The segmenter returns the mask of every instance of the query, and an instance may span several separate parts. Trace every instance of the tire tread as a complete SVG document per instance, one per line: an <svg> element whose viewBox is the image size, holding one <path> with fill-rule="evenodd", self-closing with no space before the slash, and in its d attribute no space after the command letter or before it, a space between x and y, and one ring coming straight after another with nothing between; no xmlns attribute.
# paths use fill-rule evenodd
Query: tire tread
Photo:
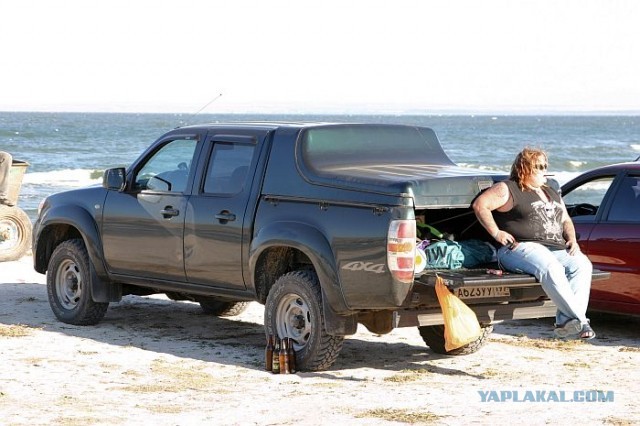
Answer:
<svg viewBox="0 0 640 426"><path fill-rule="evenodd" d="M250 302L246 301L237 301L233 302L219 300L215 300L211 298L207 298L202 297L195 299L200 305L203 312L208 315L212 315L220 317L230 317L239 315L246 310Z"/></svg>
<svg viewBox="0 0 640 426"><path fill-rule="evenodd" d="M321 304L322 298L321 289L315 272L311 270L297 270L282 275L276 282L270 292L277 292L288 282L293 281L298 286L305 287L311 291L315 299L319 304L321 330L319 330L320 336L316 351L302 361L299 369L307 371L321 371L330 368L335 362L341 352L344 340L344 336L333 336L326 333L324 329L325 320ZM265 327L267 334L270 334L272 325L267 323L265 314ZM269 304L268 300L265 310Z"/></svg>
<svg viewBox="0 0 640 426"><path fill-rule="evenodd" d="M69 311L65 311L57 305L55 290L55 284L51 275L56 273L51 268L51 260L47 273L47 290L51 307L54 313L58 319L68 324L84 326L98 324L105 315L110 303L93 302L90 294L86 294L84 303L71 315ZM64 250L74 253L83 268L88 279L83 284L88 287L82 290L90 293L90 283L91 277L89 256L83 241L79 239L73 239L62 242L54 251L51 259L54 259L58 254Z"/></svg>
<svg viewBox="0 0 640 426"><path fill-rule="evenodd" d="M444 331L444 325L437 325L435 326L419 326L418 329L423 340L435 353L458 356L459 355L468 355L476 352L487 343L488 338L493 330L493 325L483 326L482 328L482 332L478 338L472 342L459 348L447 352L445 348Z"/></svg>

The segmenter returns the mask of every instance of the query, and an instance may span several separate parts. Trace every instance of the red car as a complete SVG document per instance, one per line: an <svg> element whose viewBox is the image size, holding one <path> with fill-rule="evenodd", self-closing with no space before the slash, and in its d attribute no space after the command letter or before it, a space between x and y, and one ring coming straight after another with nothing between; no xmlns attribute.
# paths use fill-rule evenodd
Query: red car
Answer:
<svg viewBox="0 0 640 426"><path fill-rule="evenodd" d="M620 314L640 315L640 158L634 162L623 163L600 167L586 172L573 179L562 186L563 199L574 222L581 249L591 260L595 268L611 273L611 279L593 282L588 310Z"/></svg>

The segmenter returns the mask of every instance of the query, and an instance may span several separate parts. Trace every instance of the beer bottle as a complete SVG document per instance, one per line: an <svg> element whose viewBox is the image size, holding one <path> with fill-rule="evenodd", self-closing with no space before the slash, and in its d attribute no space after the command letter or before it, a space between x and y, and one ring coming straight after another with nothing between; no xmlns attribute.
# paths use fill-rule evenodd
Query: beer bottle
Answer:
<svg viewBox="0 0 640 426"><path fill-rule="evenodd" d="M287 357L287 339L285 336L282 340L281 345L279 352L279 363L280 373L283 374L288 374L290 373L289 368Z"/></svg>
<svg viewBox="0 0 640 426"><path fill-rule="evenodd" d="M280 341L277 335L275 336L274 337L274 346L272 358L272 372L275 374L280 374L279 354L280 348Z"/></svg>
<svg viewBox="0 0 640 426"><path fill-rule="evenodd" d="M270 372L272 371L273 353L274 349L273 344L273 336L269 335L267 339L267 345L265 349L265 370Z"/></svg>
<svg viewBox="0 0 640 426"><path fill-rule="evenodd" d="M289 368L291 373L296 373L296 367L295 350L293 347L293 342L292 338L288 338L287 347L287 357L289 361Z"/></svg>

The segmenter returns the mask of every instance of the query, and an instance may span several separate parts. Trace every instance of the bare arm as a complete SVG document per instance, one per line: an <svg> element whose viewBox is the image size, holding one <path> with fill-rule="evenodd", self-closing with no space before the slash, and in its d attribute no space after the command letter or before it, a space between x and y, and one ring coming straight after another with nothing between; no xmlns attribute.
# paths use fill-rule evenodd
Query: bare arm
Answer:
<svg viewBox="0 0 640 426"><path fill-rule="evenodd" d="M572 255L579 251L580 249L578 244L574 225L570 216L569 215L565 205L562 202L562 216L563 236L566 241L566 245L570 255Z"/></svg>
<svg viewBox="0 0 640 426"><path fill-rule="evenodd" d="M474 202L472 207L480 223L494 239L502 244L509 244L515 241L513 236L499 229L492 215L492 211L503 207L509 202L510 194L507 186L503 181L495 184L480 195Z"/></svg>

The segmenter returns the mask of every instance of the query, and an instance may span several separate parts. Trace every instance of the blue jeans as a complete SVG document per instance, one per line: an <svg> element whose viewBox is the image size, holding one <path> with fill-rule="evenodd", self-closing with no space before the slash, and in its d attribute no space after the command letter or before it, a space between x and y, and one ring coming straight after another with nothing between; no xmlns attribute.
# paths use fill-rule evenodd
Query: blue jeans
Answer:
<svg viewBox="0 0 640 426"><path fill-rule="evenodd" d="M520 273L524 272L535 276L541 284L544 291L557 307L556 324L563 324L570 319L577 319L583 324L589 323L586 315L591 285L592 265L589 259L581 251L572 256L564 249L552 250L538 243L532 242L521 242L512 250L503 245L498 251L498 262L504 269L514 272Z"/></svg>

